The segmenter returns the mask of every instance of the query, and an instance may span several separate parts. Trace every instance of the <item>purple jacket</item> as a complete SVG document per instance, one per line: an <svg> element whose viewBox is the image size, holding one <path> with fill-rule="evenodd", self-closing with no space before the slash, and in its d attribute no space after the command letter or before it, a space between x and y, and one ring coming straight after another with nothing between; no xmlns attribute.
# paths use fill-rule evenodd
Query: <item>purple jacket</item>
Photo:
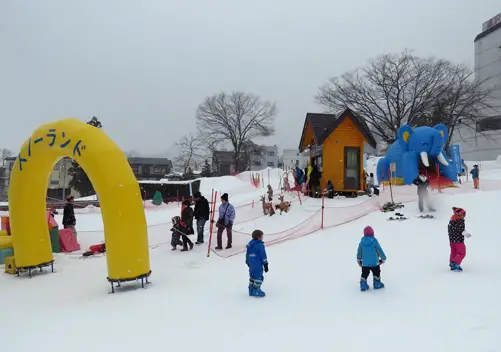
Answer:
<svg viewBox="0 0 501 352"><path fill-rule="evenodd" d="M225 225L230 223L233 224L235 217L235 210L233 206L228 202L227 203L221 204L219 208L219 220L224 220Z"/></svg>

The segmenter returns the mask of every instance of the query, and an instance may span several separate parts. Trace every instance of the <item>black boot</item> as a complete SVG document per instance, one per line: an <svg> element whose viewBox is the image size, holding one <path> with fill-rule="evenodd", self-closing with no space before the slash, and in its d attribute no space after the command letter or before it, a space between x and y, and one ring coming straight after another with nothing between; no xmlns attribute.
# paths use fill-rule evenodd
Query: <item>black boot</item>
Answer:
<svg viewBox="0 0 501 352"><path fill-rule="evenodd" d="M189 243L190 249L191 251L194 247L194 244L191 242Z"/></svg>
<svg viewBox="0 0 501 352"><path fill-rule="evenodd" d="M185 248L184 246L182 250L181 248L181 252L183 252L188 251L188 247L186 246Z"/></svg>

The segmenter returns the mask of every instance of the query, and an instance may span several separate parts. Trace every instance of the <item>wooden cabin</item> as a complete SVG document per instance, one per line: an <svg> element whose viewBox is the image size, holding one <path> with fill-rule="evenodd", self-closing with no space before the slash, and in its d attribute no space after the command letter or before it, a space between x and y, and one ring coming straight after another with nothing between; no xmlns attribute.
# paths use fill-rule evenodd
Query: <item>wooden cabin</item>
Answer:
<svg viewBox="0 0 501 352"><path fill-rule="evenodd" d="M374 148L376 147L376 142L365 121L351 110L347 109L339 115L329 114L307 113L299 146L299 152L310 149L310 165L316 165L322 173L321 184L322 189L327 188L328 179L333 183L335 191L348 192L356 192L365 189L364 180L363 158L364 152L364 142Z"/></svg>

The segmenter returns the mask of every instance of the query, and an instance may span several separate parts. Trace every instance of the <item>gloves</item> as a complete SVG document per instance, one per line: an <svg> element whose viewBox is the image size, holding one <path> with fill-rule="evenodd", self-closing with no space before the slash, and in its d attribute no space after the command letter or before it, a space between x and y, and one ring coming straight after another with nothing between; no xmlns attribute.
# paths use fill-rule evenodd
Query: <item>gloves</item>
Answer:
<svg viewBox="0 0 501 352"><path fill-rule="evenodd" d="M267 273L269 269L268 267L268 263L265 263L264 265L264 269L265 273Z"/></svg>
<svg viewBox="0 0 501 352"><path fill-rule="evenodd" d="M357 262L360 267L362 267L362 260L360 259L358 259Z"/></svg>
<svg viewBox="0 0 501 352"><path fill-rule="evenodd" d="M463 231L463 233L462 233L464 237L469 238L471 238L471 234L467 233L469 232Z"/></svg>
<svg viewBox="0 0 501 352"><path fill-rule="evenodd" d="M384 260L380 259L379 262L380 265L384 264L386 262Z"/></svg>

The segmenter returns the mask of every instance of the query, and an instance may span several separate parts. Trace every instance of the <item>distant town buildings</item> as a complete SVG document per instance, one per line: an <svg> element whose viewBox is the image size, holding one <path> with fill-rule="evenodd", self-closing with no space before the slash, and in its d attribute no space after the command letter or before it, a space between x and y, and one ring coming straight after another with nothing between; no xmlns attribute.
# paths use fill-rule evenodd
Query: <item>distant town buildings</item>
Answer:
<svg viewBox="0 0 501 352"><path fill-rule="evenodd" d="M283 163L283 168L287 170L293 169L297 166L303 169L309 164L310 157L308 152L301 153L295 149L284 149L282 153L281 159Z"/></svg>
<svg viewBox="0 0 501 352"><path fill-rule="evenodd" d="M166 158L146 157L129 157L128 160L134 174L138 180L159 180L165 177L165 175L170 174L173 170L173 166L172 161Z"/></svg>
<svg viewBox="0 0 501 352"><path fill-rule="evenodd" d="M273 168L277 168L279 165L279 153L277 145L271 146L267 146L263 145L256 149L251 157L251 162L250 171L258 171L264 169L268 167Z"/></svg>
<svg viewBox="0 0 501 352"><path fill-rule="evenodd" d="M71 167L72 162L72 158L62 158L54 166L52 171L48 178L47 197L51 199L63 200L66 196L71 194L77 197L80 195L69 187L71 177L68 172ZM11 156L4 159L3 164L0 168L0 198L3 200L7 200L11 174L17 157Z"/></svg>

